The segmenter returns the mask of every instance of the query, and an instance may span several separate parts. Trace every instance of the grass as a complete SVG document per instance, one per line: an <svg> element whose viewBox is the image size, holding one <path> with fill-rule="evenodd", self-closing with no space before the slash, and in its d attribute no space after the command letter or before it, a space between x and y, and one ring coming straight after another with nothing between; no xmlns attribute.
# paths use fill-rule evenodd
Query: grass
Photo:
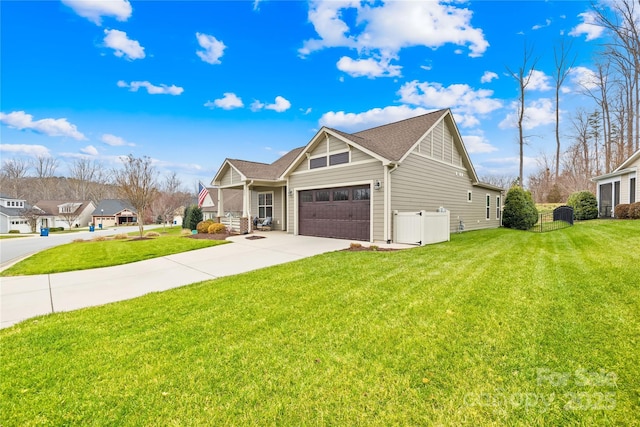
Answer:
<svg viewBox="0 0 640 427"><path fill-rule="evenodd" d="M12 235L0 235L0 240L3 239L10 239L23 237L27 237L30 235L26 234L14 234Z"/></svg>
<svg viewBox="0 0 640 427"><path fill-rule="evenodd" d="M124 240L87 241L70 243L45 250L23 260L0 273L0 277L27 275L46 274L111 266L124 264L222 244L228 242L217 240L201 240L191 239L179 236L180 230L177 226L176 229L163 232L159 229L153 230L161 233L161 237L145 240L138 240L132 239ZM132 237L139 236L139 232L129 233ZM98 234L95 238L102 238Z"/></svg>
<svg viewBox="0 0 640 427"><path fill-rule="evenodd" d="M637 425L640 408L640 250L638 221L590 221L557 232L540 234L501 229L455 234L451 242L396 252L336 252L246 274L204 282L119 303L33 319L0 331L0 424L4 426L59 425L468 425L472 426Z"/></svg>

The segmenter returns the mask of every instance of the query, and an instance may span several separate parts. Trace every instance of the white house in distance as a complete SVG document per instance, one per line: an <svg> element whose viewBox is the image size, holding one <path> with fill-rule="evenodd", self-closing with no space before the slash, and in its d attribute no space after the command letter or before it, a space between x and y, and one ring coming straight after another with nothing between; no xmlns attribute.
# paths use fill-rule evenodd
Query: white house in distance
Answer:
<svg viewBox="0 0 640 427"><path fill-rule="evenodd" d="M446 109L354 133L322 127L306 146L294 149L271 164L226 158L210 184L223 189L242 189L242 217L241 232L252 230L252 219L271 217L274 229L296 234L368 241L393 241L393 212L429 211L434 212L442 208L450 211L451 231L456 231L462 221L466 230L500 227L503 189L479 181L450 110ZM219 192L218 209L226 210L225 193Z"/></svg>
<svg viewBox="0 0 640 427"><path fill-rule="evenodd" d="M0 194L0 233L7 233L12 230L16 230L22 233L32 233L28 220L22 216L22 211L29 208L25 199L21 199L10 197L6 195Z"/></svg>
<svg viewBox="0 0 640 427"><path fill-rule="evenodd" d="M601 175L592 179L596 184L596 195L598 203L598 211L600 217L614 217L615 207L619 204L628 204L640 201L640 189L637 184L640 166L640 149L633 154L611 173Z"/></svg>
<svg viewBox="0 0 640 427"><path fill-rule="evenodd" d="M79 201L45 200L37 202L34 206L38 208L44 212L44 218L46 222L42 222L43 227L62 227L66 228L85 227L91 223L92 218L91 216L95 208L95 204L91 201ZM72 222L70 226L69 221Z"/></svg>

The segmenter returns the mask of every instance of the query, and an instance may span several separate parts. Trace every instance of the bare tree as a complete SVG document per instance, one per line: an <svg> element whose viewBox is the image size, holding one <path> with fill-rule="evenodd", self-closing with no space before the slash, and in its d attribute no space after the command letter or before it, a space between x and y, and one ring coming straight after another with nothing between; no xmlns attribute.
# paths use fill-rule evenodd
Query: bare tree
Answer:
<svg viewBox="0 0 640 427"><path fill-rule="evenodd" d="M20 198L24 196L22 189L21 182L24 177L26 177L29 167L28 162L23 159L18 158L16 159L10 159L4 161L0 170L0 175L2 178L2 188L6 189L8 186L11 190L10 196Z"/></svg>
<svg viewBox="0 0 640 427"><path fill-rule="evenodd" d="M58 161L54 157L40 155L32 160L32 167L35 172L35 176L39 192L37 199L46 200L51 200L52 196L52 179L54 176L58 166Z"/></svg>
<svg viewBox="0 0 640 427"><path fill-rule="evenodd" d="M81 212L80 208L83 204L80 202L71 202L69 203L65 203L61 208L59 212L59 216L61 216L68 225L70 230L73 226L80 216Z"/></svg>
<svg viewBox="0 0 640 427"><path fill-rule="evenodd" d="M518 107L517 111L518 117L518 122L517 120L519 135L518 139L519 147L519 182L523 184L523 173L524 151L525 138L523 130L523 123L525 115L525 93L526 89L529 84L538 61L538 58L533 58L533 49L527 47L526 42L524 46L523 58L521 66L516 71L507 66L507 70L510 76L518 82L519 90Z"/></svg>
<svg viewBox="0 0 640 427"><path fill-rule="evenodd" d="M31 232L35 234L39 218L44 215L43 211L35 207L27 207L21 210L21 216L25 218L27 222L31 229Z"/></svg>
<svg viewBox="0 0 640 427"><path fill-rule="evenodd" d="M177 210L182 207L188 205L192 197L188 192L184 191L182 184L175 172L173 172L166 176L160 187L158 197L154 200L153 207L154 216L161 217L164 227L167 222L171 222Z"/></svg>
<svg viewBox="0 0 640 427"><path fill-rule="evenodd" d="M508 190L512 187L518 178L510 175L485 175L480 177L480 181L486 183Z"/></svg>
<svg viewBox="0 0 640 427"><path fill-rule="evenodd" d="M131 154L123 159L123 168L114 170L113 173L115 183L118 187L122 198L128 201L135 210L138 217L138 222L140 237L143 238L145 214L151 209L153 201L157 194L157 184L156 179L157 173L150 157L135 158Z"/></svg>
<svg viewBox="0 0 640 427"><path fill-rule="evenodd" d="M560 90L571 69L575 63L576 59L575 55L569 60L572 44L565 45L565 39L562 39L559 47L554 47L555 73L553 76L555 83L555 131L556 145L555 168L555 180L557 181L559 176L560 170L561 141L560 140Z"/></svg>

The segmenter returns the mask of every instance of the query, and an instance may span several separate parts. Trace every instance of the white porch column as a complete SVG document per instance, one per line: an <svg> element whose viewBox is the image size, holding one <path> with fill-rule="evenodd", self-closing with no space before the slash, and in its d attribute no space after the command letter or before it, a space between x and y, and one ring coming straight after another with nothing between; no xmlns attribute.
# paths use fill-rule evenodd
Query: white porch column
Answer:
<svg viewBox="0 0 640 427"><path fill-rule="evenodd" d="M245 181L243 189L243 217L248 218L248 231L251 232L253 228L253 220L250 209L251 203L251 197L250 192L249 183Z"/></svg>
<svg viewBox="0 0 640 427"><path fill-rule="evenodd" d="M223 204L224 202L223 198L222 189L218 187L217 194L218 192L217 203L217 216L219 217L223 217L224 215L224 208Z"/></svg>

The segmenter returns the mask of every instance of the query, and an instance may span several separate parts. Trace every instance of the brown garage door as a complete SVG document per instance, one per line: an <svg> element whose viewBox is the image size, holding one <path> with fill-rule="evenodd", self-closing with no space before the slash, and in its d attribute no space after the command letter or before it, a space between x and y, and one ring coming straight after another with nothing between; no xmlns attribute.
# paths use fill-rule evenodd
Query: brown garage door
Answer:
<svg viewBox="0 0 640 427"><path fill-rule="evenodd" d="M370 186L352 186L300 191L299 196L299 234L303 235L369 241L370 237Z"/></svg>

